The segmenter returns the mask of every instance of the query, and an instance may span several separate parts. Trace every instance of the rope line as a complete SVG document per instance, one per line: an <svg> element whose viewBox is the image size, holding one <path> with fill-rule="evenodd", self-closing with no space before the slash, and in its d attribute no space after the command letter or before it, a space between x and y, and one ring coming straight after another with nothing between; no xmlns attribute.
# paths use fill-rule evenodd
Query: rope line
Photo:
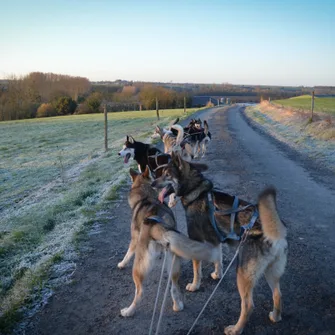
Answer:
<svg viewBox="0 0 335 335"><path fill-rule="evenodd" d="M168 292L172 276L172 271L174 263L176 256L174 253L172 260L171 265L171 267L169 273L169 275L165 291L163 301L162 303L159 317L156 330L155 335L158 335L161 323L162 318Z"/></svg>
<svg viewBox="0 0 335 335"><path fill-rule="evenodd" d="M165 265L167 257L167 251L165 250L164 258L161 273L158 288L156 297L155 302L153 313L152 317L149 331L149 335L152 335L154 320L157 308L158 303L159 295L161 288L162 281L164 273Z"/></svg>

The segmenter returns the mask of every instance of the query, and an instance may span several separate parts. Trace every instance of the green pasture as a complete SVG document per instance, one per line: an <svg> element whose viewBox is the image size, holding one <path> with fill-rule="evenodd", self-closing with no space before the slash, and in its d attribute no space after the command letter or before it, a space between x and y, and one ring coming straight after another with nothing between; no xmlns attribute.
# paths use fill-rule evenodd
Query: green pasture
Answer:
<svg viewBox="0 0 335 335"><path fill-rule="evenodd" d="M278 100L274 100L273 103L281 105L285 107L290 107L298 109L309 110L311 110L311 101L312 99L310 95L303 95L301 96L295 97L287 99ZM335 114L335 97L315 97L314 104L314 110L315 112L319 112Z"/></svg>
<svg viewBox="0 0 335 335"><path fill-rule="evenodd" d="M184 118L197 110L189 108L185 114L182 109L160 111L160 121L157 122L155 111L108 113L109 152L104 153L104 114L79 115L4 122L0 122L0 333L8 328L33 287L42 283L50 266L61 259L69 259L68 252L69 247L85 228L93 223L99 212L107 211L117 197L117 188L127 177L128 168L117 154L121 148L126 135L133 135L137 140L148 141L156 123L164 126L177 117Z"/></svg>

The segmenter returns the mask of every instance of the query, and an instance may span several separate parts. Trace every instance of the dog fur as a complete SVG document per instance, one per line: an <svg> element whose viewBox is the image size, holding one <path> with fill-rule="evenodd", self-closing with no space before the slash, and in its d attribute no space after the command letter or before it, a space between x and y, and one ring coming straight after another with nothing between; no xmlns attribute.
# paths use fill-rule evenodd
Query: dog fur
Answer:
<svg viewBox="0 0 335 335"><path fill-rule="evenodd" d="M125 317L133 316L143 295L143 282L149 271L156 257L157 252L167 249L168 255L168 264L167 269L170 269L172 263L172 281L171 294L173 302L173 310L178 311L182 310L184 306L178 282L180 274L180 257L191 259L195 258L201 260L214 261L220 257L216 249L209 243L205 244L190 240L188 237L176 231L176 223L171 209L164 203L157 202L157 191L150 186L152 182L148 166L142 174L130 168L130 174L133 181L128 200L132 212L131 231L131 241L127 252L123 259L118 265L120 269L124 268L135 254L132 274L135 285L135 296L130 306L121 310L121 315ZM159 224L149 224L151 219L157 217L161 219ZM172 254L176 255L172 262Z"/></svg>
<svg viewBox="0 0 335 335"><path fill-rule="evenodd" d="M159 149L149 144L144 143L137 141L131 136L127 135L122 150L118 154L119 156L124 157L124 163L127 164L130 158L134 159L137 163L140 172L144 172L146 167L149 166L150 171L154 177L160 177L162 169L159 169L159 165L160 166L166 165L171 158L171 156L167 154L163 154Z"/></svg>
<svg viewBox="0 0 335 335"><path fill-rule="evenodd" d="M160 127L156 126L154 134L158 134L160 137L164 145L164 153L172 154L171 153L172 151L176 152L177 151L181 152L181 148L180 145L183 140L184 136L184 131L183 127L177 124L173 124L168 130ZM177 131L177 135L175 135L173 131L170 129L173 129Z"/></svg>
<svg viewBox="0 0 335 335"><path fill-rule="evenodd" d="M169 154L162 153L159 149L148 144L143 143L135 140L132 136L127 135L126 140L121 151L117 154L124 158L125 165L129 160L131 158L137 162L139 171L143 173L147 165L150 169L151 175L155 178L160 177L164 166L168 163L171 158ZM174 207L176 204L176 196L172 193L169 198L169 207Z"/></svg>
<svg viewBox="0 0 335 335"><path fill-rule="evenodd" d="M192 159L193 158L205 157L206 152L209 144L211 140L211 134L209 131L209 126L206 120L204 120L204 128L201 127L202 123L201 119L195 120L192 119L188 126L184 130L184 140L180 146L185 146L187 143L191 148Z"/></svg>
<svg viewBox="0 0 335 335"><path fill-rule="evenodd" d="M264 274L273 294L273 311L268 315L271 321L276 322L281 320L281 295L279 281L285 270L287 254L286 228L280 219L276 207L276 192L274 188L267 188L259 196L258 202L259 218L254 226L249 232L245 241L240 248L238 257L237 276L237 284L241 299L241 312L239 320L236 324L225 329L225 334L232 335L241 334L253 309L253 290L260 276ZM234 197L222 192L214 190L211 181L205 178L201 172L206 170L206 166L202 164L195 164L184 161L178 154L172 154L172 159L163 170L162 176L154 181L152 186L162 189L159 196L160 201L172 191L179 197L185 210L189 237L194 240L202 242L208 242L220 248L220 242L210 222L208 192L212 194L215 207L221 210L226 210L232 207ZM250 207L246 210L238 213L234 225L235 233L239 234L241 225L248 224L254 210ZM194 275L193 282L187 285L187 290L192 291L199 289L201 281L201 261L193 260ZM230 217L214 213L219 228L227 234L230 230ZM212 278L217 279L222 276L221 258L215 265L215 270L212 274ZM244 206L249 203L241 200L239 205ZM237 242L227 242L232 246L236 246Z"/></svg>

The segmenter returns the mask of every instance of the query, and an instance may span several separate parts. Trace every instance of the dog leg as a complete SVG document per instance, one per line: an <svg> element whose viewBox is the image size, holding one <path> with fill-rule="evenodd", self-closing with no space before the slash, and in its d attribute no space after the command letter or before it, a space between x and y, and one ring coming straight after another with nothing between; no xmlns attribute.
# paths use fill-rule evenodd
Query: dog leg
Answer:
<svg viewBox="0 0 335 335"><path fill-rule="evenodd" d="M214 263L215 265L215 271L211 273L211 278L215 280L219 279L221 278L223 273L222 268L222 248L220 243L217 247L218 248L218 252L220 256L220 258L218 262Z"/></svg>
<svg viewBox="0 0 335 335"><path fill-rule="evenodd" d="M168 206L171 208L175 207L177 203L177 200L176 195L177 194L173 193L169 196L169 199Z"/></svg>
<svg viewBox="0 0 335 335"><path fill-rule="evenodd" d="M129 317L134 315L138 305L141 300L143 291L143 282L149 270L150 266L152 262L153 256L147 249L143 250L143 245L139 245L140 243L137 245L135 258L133 266L133 279L135 286L135 296L132 303L129 307L123 308L121 311L121 315L124 317Z"/></svg>
<svg viewBox="0 0 335 335"><path fill-rule="evenodd" d="M145 274L140 271L138 270L140 269L134 269L133 272L133 278L135 285L135 295L134 299L132 303L129 307L123 308L121 311L121 315L124 317L129 317L134 315L136 310L137 306L141 299L143 291L143 287L142 285L144 277Z"/></svg>
<svg viewBox="0 0 335 335"><path fill-rule="evenodd" d="M138 239L138 234L137 232L133 230L131 240L126 254L121 262L119 262L117 266L121 269L125 267L129 262L133 256L134 255Z"/></svg>
<svg viewBox="0 0 335 335"><path fill-rule="evenodd" d="M178 256L172 257L174 256L170 253L169 252L167 266L167 271L169 272L171 268L171 263L172 265L172 277L171 295L173 302L173 309L175 312L180 311L184 309L184 305L178 281L179 281L180 273L180 259Z"/></svg>
<svg viewBox="0 0 335 335"><path fill-rule="evenodd" d="M202 275L202 261L192 260L193 264L193 271L194 273L193 282L188 284L187 283L186 290L193 292L199 289L201 283Z"/></svg>
<svg viewBox="0 0 335 335"><path fill-rule="evenodd" d="M203 144L202 142L202 158L204 158L206 153L207 147L207 145L206 140Z"/></svg>
<svg viewBox="0 0 335 335"><path fill-rule="evenodd" d="M241 313L238 321L236 325L226 327L224 333L227 335L237 335L241 334L248 320L248 319L252 312L254 306L253 301L253 290L255 283L255 276L247 270L246 271L239 268L237 274L237 284L239 292L241 299Z"/></svg>
<svg viewBox="0 0 335 335"><path fill-rule="evenodd" d="M200 150L199 145L199 141L197 140L193 150L194 150L193 153L193 158L195 159L199 157L199 148Z"/></svg>
<svg viewBox="0 0 335 335"><path fill-rule="evenodd" d="M119 262L117 266L118 266L119 269L123 269L129 262L133 256L135 252L136 246L136 242L132 240L131 241L129 247L126 254L121 262Z"/></svg>
<svg viewBox="0 0 335 335"><path fill-rule="evenodd" d="M277 322L281 321L281 314L282 310L281 295L280 287L279 278L277 275L276 277L274 272L273 274L272 268L268 268L265 273L265 277L272 291L273 297L273 311L269 313L269 317L272 322Z"/></svg>

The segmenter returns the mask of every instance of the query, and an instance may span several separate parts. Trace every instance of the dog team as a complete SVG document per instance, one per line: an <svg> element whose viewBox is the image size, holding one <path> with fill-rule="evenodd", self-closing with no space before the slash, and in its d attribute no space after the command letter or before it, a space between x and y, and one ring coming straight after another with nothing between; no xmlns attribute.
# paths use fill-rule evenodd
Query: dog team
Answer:
<svg viewBox="0 0 335 335"><path fill-rule="evenodd" d="M273 301L273 309L268 315L272 322L280 322L282 309L281 302L280 279L284 272L287 258L286 227L280 219L276 207L276 190L272 187L268 187L259 195L257 204L252 204L213 188L213 183L201 173L207 169L206 164L194 163L194 159L205 156L207 148L212 138L207 122L199 119L192 119L187 127L182 127L177 119L169 125L167 129L156 126L153 137L160 137L164 146L164 152L151 145L136 141L133 137L127 136L123 148L119 153L127 164L131 157L137 162L139 171L130 168L132 184L128 200L132 212L131 229L131 239L127 253L118 265L120 269L125 267L135 255L132 274L135 285L135 297L130 306L121 310L121 316L128 317L134 315L142 296L143 290L142 284L159 253L166 249L168 253L168 269L172 266L172 280L171 293L174 311L182 311L184 306L182 295L178 282L180 274L181 258L192 260L193 266L193 281L186 286L187 291L195 291L200 288L202 276L202 261L214 263L214 270L210 276L215 280L222 278L222 252L221 243L226 243L233 248L239 247L237 270L237 285L241 300L241 309L240 316L236 324L225 328L225 334L232 335L241 334L253 310L253 290L258 280L263 274L272 291ZM175 206L178 197L185 211L188 237L179 232L171 207ZM168 205L163 201L169 196Z"/></svg>

